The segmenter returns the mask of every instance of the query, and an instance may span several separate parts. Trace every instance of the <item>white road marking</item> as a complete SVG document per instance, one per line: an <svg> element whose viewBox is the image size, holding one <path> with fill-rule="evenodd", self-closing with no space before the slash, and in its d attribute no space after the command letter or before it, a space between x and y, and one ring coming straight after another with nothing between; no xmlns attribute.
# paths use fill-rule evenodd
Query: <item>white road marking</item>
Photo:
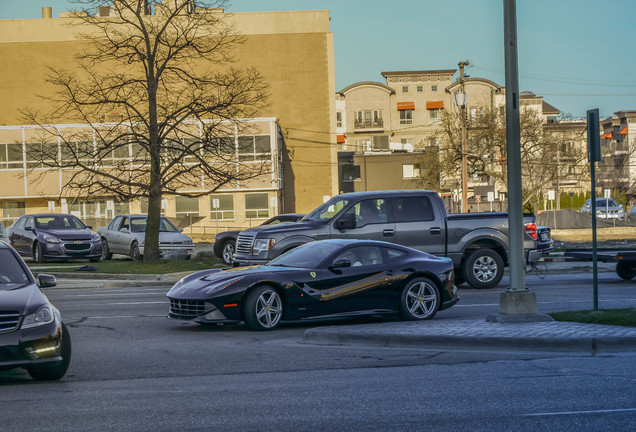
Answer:
<svg viewBox="0 0 636 432"><path fill-rule="evenodd" d="M575 411L553 412L540 413L526 414L521 415L524 417L533 417L550 416L569 415L592 414L615 413L628 412L632 412L636 411L636 408L628 408L624 409L618 409L596 410Z"/></svg>

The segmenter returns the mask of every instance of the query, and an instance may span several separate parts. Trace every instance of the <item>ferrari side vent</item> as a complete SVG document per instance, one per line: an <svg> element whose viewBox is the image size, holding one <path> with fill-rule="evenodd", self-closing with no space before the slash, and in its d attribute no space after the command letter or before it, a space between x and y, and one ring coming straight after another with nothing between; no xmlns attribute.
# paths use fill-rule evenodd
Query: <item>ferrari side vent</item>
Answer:
<svg viewBox="0 0 636 432"><path fill-rule="evenodd" d="M0 311L0 332L6 332L16 330L20 319L19 312L15 311Z"/></svg>

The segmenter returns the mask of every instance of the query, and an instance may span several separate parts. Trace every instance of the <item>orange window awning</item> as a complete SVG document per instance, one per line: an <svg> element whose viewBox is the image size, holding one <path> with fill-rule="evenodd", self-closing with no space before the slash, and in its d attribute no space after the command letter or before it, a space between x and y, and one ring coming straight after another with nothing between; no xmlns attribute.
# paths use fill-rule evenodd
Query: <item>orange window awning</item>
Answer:
<svg viewBox="0 0 636 432"><path fill-rule="evenodd" d="M345 137L345 135L337 135L337 143L344 143L346 142Z"/></svg>
<svg viewBox="0 0 636 432"><path fill-rule="evenodd" d="M414 110L415 108L415 103L413 102L398 102L397 105L397 109L400 110Z"/></svg>
<svg viewBox="0 0 636 432"><path fill-rule="evenodd" d="M613 132L608 132L606 135L605 139L611 139L615 136L613 136Z"/></svg>
<svg viewBox="0 0 636 432"><path fill-rule="evenodd" d="M427 101L426 104L426 109L432 110L433 109L443 109L444 107L444 102L442 101Z"/></svg>
<svg viewBox="0 0 636 432"><path fill-rule="evenodd" d="M624 127L624 128L620 130L619 134L622 135L626 135L628 133L627 128L628 127Z"/></svg>

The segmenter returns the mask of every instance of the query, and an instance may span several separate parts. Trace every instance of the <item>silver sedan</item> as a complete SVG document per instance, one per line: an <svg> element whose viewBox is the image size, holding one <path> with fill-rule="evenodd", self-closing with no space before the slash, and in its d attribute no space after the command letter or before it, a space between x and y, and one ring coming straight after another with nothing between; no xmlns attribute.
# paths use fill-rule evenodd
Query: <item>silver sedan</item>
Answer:
<svg viewBox="0 0 636 432"><path fill-rule="evenodd" d="M130 256L132 260L138 260L144 253L144 247L147 219L147 215L127 215L117 215L106 227L102 227L97 230L102 239L102 259L111 259L113 254L121 254ZM160 222L159 245L160 253L164 256L168 251L184 254L186 259L190 258L194 250L193 240L182 232L182 228L176 228L166 217L161 217Z"/></svg>

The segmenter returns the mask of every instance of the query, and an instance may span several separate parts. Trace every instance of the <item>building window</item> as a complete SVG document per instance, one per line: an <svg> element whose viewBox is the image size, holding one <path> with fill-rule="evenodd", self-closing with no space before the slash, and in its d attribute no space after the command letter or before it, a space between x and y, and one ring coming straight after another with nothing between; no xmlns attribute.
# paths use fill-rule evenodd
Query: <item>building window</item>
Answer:
<svg viewBox="0 0 636 432"><path fill-rule="evenodd" d="M403 86L402 89L403 92L406 93L408 92L408 86Z"/></svg>
<svg viewBox="0 0 636 432"><path fill-rule="evenodd" d="M225 195L210 195L210 218L213 220L225 220L234 219L234 196L230 194Z"/></svg>
<svg viewBox="0 0 636 432"><path fill-rule="evenodd" d="M360 165L342 165L342 182L351 182L360 179Z"/></svg>
<svg viewBox="0 0 636 432"><path fill-rule="evenodd" d="M23 159L22 144L0 144L0 169L23 169Z"/></svg>
<svg viewBox="0 0 636 432"><path fill-rule="evenodd" d="M25 215L25 202L21 201L2 201L2 219L7 220L13 220L18 218L21 216Z"/></svg>
<svg viewBox="0 0 636 432"><path fill-rule="evenodd" d="M417 86L417 92L423 92L423 86Z"/></svg>
<svg viewBox="0 0 636 432"><path fill-rule="evenodd" d="M336 123L337 127L342 127L342 112L338 111L336 114Z"/></svg>
<svg viewBox="0 0 636 432"><path fill-rule="evenodd" d="M438 123L441 121L442 115L442 109L430 109L429 111L430 123Z"/></svg>
<svg viewBox="0 0 636 432"><path fill-rule="evenodd" d="M271 154L270 139L270 135L262 135L260 136L242 136L238 138L239 161L258 161L270 159Z"/></svg>
<svg viewBox="0 0 636 432"><path fill-rule="evenodd" d="M412 124L412 120L413 110L400 110L400 124Z"/></svg>
<svg viewBox="0 0 636 432"><path fill-rule="evenodd" d="M269 216L268 193L249 193L245 195L245 200L246 218L250 219L255 218L268 218Z"/></svg>
<svg viewBox="0 0 636 432"><path fill-rule="evenodd" d="M405 164L402 166L403 170L403 178L406 179L410 179L419 178L420 176L420 168L418 164Z"/></svg>
<svg viewBox="0 0 636 432"><path fill-rule="evenodd" d="M140 199L140 209L142 214L147 214L148 212L149 201L147 197L144 197ZM165 212L167 208L168 202L167 200L162 200L161 203L161 215L165 215Z"/></svg>
<svg viewBox="0 0 636 432"><path fill-rule="evenodd" d="M438 86L436 85L432 85L431 87L431 91L434 92L436 92L438 90Z"/></svg>
<svg viewBox="0 0 636 432"><path fill-rule="evenodd" d="M185 197L181 196L175 196L176 216L199 216L199 202L198 198Z"/></svg>
<svg viewBox="0 0 636 432"><path fill-rule="evenodd" d="M357 111L356 114L354 124L354 128L382 128L383 126L382 112L378 110L367 110L365 111Z"/></svg>

